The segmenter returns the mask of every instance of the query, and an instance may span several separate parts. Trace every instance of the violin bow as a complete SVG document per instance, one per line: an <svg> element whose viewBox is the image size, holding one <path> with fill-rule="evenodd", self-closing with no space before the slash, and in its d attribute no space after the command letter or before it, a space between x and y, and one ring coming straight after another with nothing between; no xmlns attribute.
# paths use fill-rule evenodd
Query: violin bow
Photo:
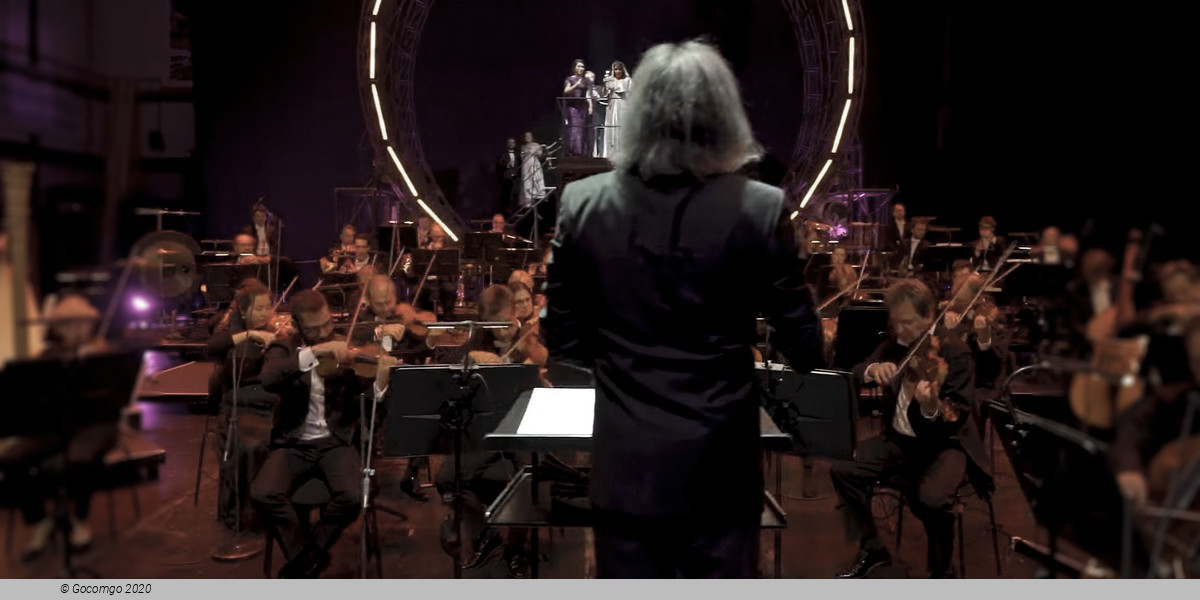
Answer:
<svg viewBox="0 0 1200 600"><path fill-rule="evenodd" d="M511 353L519 347L533 332L537 330L534 326L528 326L526 331L522 334L504 354L499 357L501 361L507 359Z"/></svg>
<svg viewBox="0 0 1200 600"><path fill-rule="evenodd" d="M817 313L826 308L835 301L850 292L857 291L866 277L866 268L869 258L871 250L868 249L860 269L858 278L853 284L849 284L832 297L817 307Z"/></svg>
<svg viewBox="0 0 1200 600"><path fill-rule="evenodd" d="M946 314L951 310L952 301L937 315L929 329L914 343L902 362L898 365L897 373L901 373L914 357L918 348L934 333L938 324L942 322ZM968 304L968 310L974 304L987 288L993 284L999 274L999 269L993 269L991 273ZM1018 242L1011 242L996 264L1003 264L1015 250ZM1009 273L1016 267L1011 267L1005 274Z"/></svg>
<svg viewBox="0 0 1200 600"><path fill-rule="evenodd" d="M280 296L272 308L272 312L276 311L283 303L284 299L291 290L293 286L297 283L299 276L295 275L289 285Z"/></svg>
<svg viewBox="0 0 1200 600"><path fill-rule="evenodd" d="M407 247L402 246L398 254L396 259L389 270L388 276L390 277L394 276L394 272L401 262Z"/></svg>

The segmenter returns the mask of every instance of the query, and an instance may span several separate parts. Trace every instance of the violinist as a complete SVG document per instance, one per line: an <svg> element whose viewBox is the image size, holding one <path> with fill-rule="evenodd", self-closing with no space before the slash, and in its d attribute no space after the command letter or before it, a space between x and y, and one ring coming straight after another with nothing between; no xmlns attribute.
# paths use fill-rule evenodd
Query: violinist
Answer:
<svg viewBox="0 0 1200 600"><path fill-rule="evenodd" d="M514 324L507 329L477 331L468 344L470 359L475 362L488 364L511 363L528 363L544 365L548 354L539 337L538 324L532 314L532 295L523 284L518 283L510 286L492 285L485 289L480 298L480 318L484 321L505 321ZM522 306L528 306L529 317L524 321L518 317L517 299L518 295L523 299Z"/></svg>
<svg viewBox="0 0 1200 600"><path fill-rule="evenodd" d="M831 481L861 535L859 553L853 564L838 576L844 578L864 577L875 567L890 561L890 555L878 535L871 511L871 498L878 483L895 486L905 494L912 512L924 523L928 541L927 563L932 577L950 577L954 517L951 511L958 487L968 474L980 494L991 493L991 479L984 469L987 463L979 431L974 422L973 360L967 346L941 328L932 331L935 316L933 295L923 283L908 278L890 285L885 296L892 332L869 358L854 369L855 379L866 385L880 385L883 390L884 436L867 440L856 446L854 461L835 461L831 466Z"/></svg>
<svg viewBox="0 0 1200 600"><path fill-rule="evenodd" d="M343 529L357 519L361 503L359 461L355 440L360 420L359 394L372 395L377 403L385 394L394 360L378 356L373 378L359 376L352 367L355 358L346 341L334 336L332 316L323 296L314 290L302 290L291 297L290 308L298 331L290 336L278 338L267 348L261 378L264 388L280 397L273 424L270 454L251 486L251 499L278 538L288 561L280 571L280 578L315 578L328 564L328 551ZM291 493L312 478L319 478L327 485L331 499L316 526L303 529L291 500Z"/></svg>
<svg viewBox="0 0 1200 600"><path fill-rule="evenodd" d="M831 254L831 268L829 276L829 283L830 293L837 293L842 291L848 287L854 286L858 279L858 274L853 265L847 264L847 252L845 248L839 246L834 248Z"/></svg>
<svg viewBox="0 0 1200 600"><path fill-rule="evenodd" d="M395 282L385 275L375 275L366 285L367 300L360 321L374 328L375 338L390 337L393 341L393 349L411 356L415 352L426 358L431 354L425 342L428 330L421 327L421 323L437 321L432 312L415 310L410 304L398 303ZM417 479L420 468L428 463L427 457L415 457L410 459L400 485L402 491L410 497L421 502L427 501L428 497L420 488ZM424 362L424 358L417 358L415 362Z"/></svg>
<svg viewBox="0 0 1200 600"><path fill-rule="evenodd" d="M1110 456L1120 489L1138 505L1145 504L1150 498L1160 500L1169 474L1167 467L1173 463L1184 467L1200 448L1196 437L1200 432L1200 414L1193 417L1190 429L1184 432L1188 402L1200 402L1196 395L1200 393L1200 319L1192 319L1186 326L1184 337L1191 378L1186 387L1163 387L1138 402L1118 416L1116 426L1116 437L1111 447ZM1182 433L1188 437L1191 453L1174 444Z"/></svg>
<svg viewBox="0 0 1200 600"><path fill-rule="evenodd" d="M91 546L92 532L87 522L92 494L97 485L104 457L115 444L118 436L117 418L109 422L100 422L78 427L72 432L65 456L66 464L65 472L58 460L50 459L38 469L52 478L62 472L68 499L75 509L70 514L68 541L74 550L81 551ZM48 334L41 358L55 358L65 360L107 350L104 340L96 338L96 326L100 319L100 312L81 296L69 295L64 297L47 312ZM55 519L47 515L45 504L52 496L52 489L29 482L17 488L25 523L33 528L21 559L26 561L33 560L43 553L55 531Z"/></svg>
<svg viewBox="0 0 1200 600"><path fill-rule="evenodd" d="M521 578L529 567L525 550L526 530L511 527L503 538L498 531L486 525L484 511L494 500L518 466L512 454L483 451L472 451L463 454L462 466L464 525L474 543L474 555L463 566L468 569L477 568L488 562L496 550L504 546L503 559L510 575ZM508 286L496 284L488 287L481 293L478 318L482 321L494 322L503 321L512 322L513 326L505 330L476 329L467 344L469 361L483 364L538 362L529 358L531 353L514 347L520 329L514 306L514 294ZM444 461L438 476L438 488L444 491L454 484L454 476L451 461ZM545 360L544 349L534 335L525 339L532 340L531 348L541 348L541 362Z"/></svg>
<svg viewBox="0 0 1200 600"><path fill-rule="evenodd" d="M278 396L264 389L260 377L263 367L265 349L271 345L277 336L271 328L273 309L269 290L258 280L247 280L240 288L232 303L227 320L219 324L208 344L209 356L220 361L215 375L221 400L218 416L216 452L219 466L219 491L217 501L217 517L227 528L234 529L240 521L240 530L261 533L261 522L249 499L250 485L268 456L272 416ZM237 443L227 461L225 455L235 389L238 406ZM280 331L285 337L289 331Z"/></svg>
<svg viewBox="0 0 1200 600"><path fill-rule="evenodd" d="M971 274L957 283L952 289L950 301L945 313L943 324L963 341L971 351L975 366L975 384L977 388L996 389L1001 382L1007 362L1011 336L999 308L988 295L980 295L984 280L980 274Z"/></svg>

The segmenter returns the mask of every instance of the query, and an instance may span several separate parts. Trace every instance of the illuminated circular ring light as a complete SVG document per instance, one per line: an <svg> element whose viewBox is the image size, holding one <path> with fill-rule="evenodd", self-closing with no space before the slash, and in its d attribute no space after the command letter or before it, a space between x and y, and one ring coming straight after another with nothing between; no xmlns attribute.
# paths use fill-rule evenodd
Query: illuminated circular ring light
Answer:
<svg viewBox="0 0 1200 600"><path fill-rule="evenodd" d="M797 150L789 177L808 181L807 189L797 209L791 216L794 221L799 215L799 210L805 208L828 175L840 150L844 150L842 141L854 138L862 102L854 103L856 97L861 96L864 85L862 74L865 63L865 37L862 30L861 6L857 0L831 0L840 4L836 18L827 19L825 33L830 45L837 44L838 57L827 66L832 70L826 79L834 83L817 90L805 90L806 97L823 90L825 96L820 103L824 110L817 111L824 117L815 121L812 133L802 131L797 141ZM820 17L821 3L806 3L811 16ZM805 115L814 113L810 108Z"/></svg>
<svg viewBox="0 0 1200 600"><path fill-rule="evenodd" d="M388 120L385 116L382 94L390 90L383 89L381 50L385 47L380 16L383 0L364 0L364 22L367 41L360 58L365 58L365 73L360 70L360 93L369 90L369 98L364 96L364 112L369 123L378 122L378 131L371 134L377 154L384 154L399 174L404 185L392 184L398 194L407 194L435 222L440 226L453 241L459 241L459 236L450 222L459 225L457 215L451 211L443 218L430 205L422 192L434 193L444 211L449 211L425 165L418 147L415 153L399 144L401 140L389 136ZM411 166L417 166L425 176L424 182L431 189L423 190L418 189L398 153L397 146L406 154L415 154L416 158L405 156Z"/></svg>
<svg viewBox="0 0 1200 600"><path fill-rule="evenodd" d="M858 0L782 0L792 22L802 62L806 65L804 114L813 118L801 128L788 177L811 181L798 208L804 208L829 172L844 138L852 138L856 127L859 107L853 101L862 88L861 78L865 41L861 34L861 8ZM404 38L383 40L384 23L380 16L383 0L364 0L360 50L360 94L367 122L378 122L378 131L368 127L377 155L385 155L401 177L404 185L392 183L396 193L410 196L455 242L460 238L447 221L460 224L457 213L445 202L427 167L415 128L412 106L412 67L423 26L435 0L395 0L390 12L393 19L402 19ZM384 107L390 107L381 95L392 90L384 86L382 77L389 43L405 45L401 68L410 80L399 82L405 89L396 93L402 107L398 112L402 121L391 137ZM421 170L428 190L418 189L404 163ZM815 164L823 164L815 176L801 174L801 170L815 170ZM438 215L427 199L440 206L446 218Z"/></svg>

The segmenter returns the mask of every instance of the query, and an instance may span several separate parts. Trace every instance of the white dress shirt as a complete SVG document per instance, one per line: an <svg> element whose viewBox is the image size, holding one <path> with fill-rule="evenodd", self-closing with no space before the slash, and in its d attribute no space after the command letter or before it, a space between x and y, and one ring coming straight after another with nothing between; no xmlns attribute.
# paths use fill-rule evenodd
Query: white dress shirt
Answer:
<svg viewBox="0 0 1200 600"><path fill-rule="evenodd" d="M264 256L269 255L269 241L265 226L261 226L255 225L258 241L258 245L255 253L260 256Z"/></svg>
<svg viewBox="0 0 1200 600"><path fill-rule="evenodd" d="M323 378L316 373L315 368L319 361L310 347L300 347L298 355L300 371L304 373L309 373L311 379L308 411L298 437L303 441L310 441L330 436L330 431L325 415L325 384ZM381 401L387 389L380 389L377 385L373 385L374 397L376 402Z"/></svg>
<svg viewBox="0 0 1200 600"><path fill-rule="evenodd" d="M909 419L907 411L912 401L908 394L908 389L905 385L901 384L897 399L897 406L892 425L897 432L908 437L917 437ZM866 379L868 383L873 382L883 385L890 385L892 382L882 381L876 381L873 376L873 369L878 363L873 363L866 368ZM936 419L939 415L936 411L931 415L926 413L921 409L922 416L931 421ZM907 347L905 344L899 345Z"/></svg>

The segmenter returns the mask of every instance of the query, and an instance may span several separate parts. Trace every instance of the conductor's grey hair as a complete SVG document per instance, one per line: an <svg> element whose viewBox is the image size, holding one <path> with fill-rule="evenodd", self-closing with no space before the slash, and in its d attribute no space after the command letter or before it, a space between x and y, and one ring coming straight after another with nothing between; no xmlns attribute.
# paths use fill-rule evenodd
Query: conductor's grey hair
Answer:
<svg viewBox="0 0 1200 600"><path fill-rule="evenodd" d="M689 173L699 177L733 172L761 156L761 148L754 138L742 101L737 80L727 62L713 46L699 40L655 45L644 54L638 66L638 88L631 93L620 133L620 149L612 159L617 170L634 170L645 180L658 175Z"/></svg>

